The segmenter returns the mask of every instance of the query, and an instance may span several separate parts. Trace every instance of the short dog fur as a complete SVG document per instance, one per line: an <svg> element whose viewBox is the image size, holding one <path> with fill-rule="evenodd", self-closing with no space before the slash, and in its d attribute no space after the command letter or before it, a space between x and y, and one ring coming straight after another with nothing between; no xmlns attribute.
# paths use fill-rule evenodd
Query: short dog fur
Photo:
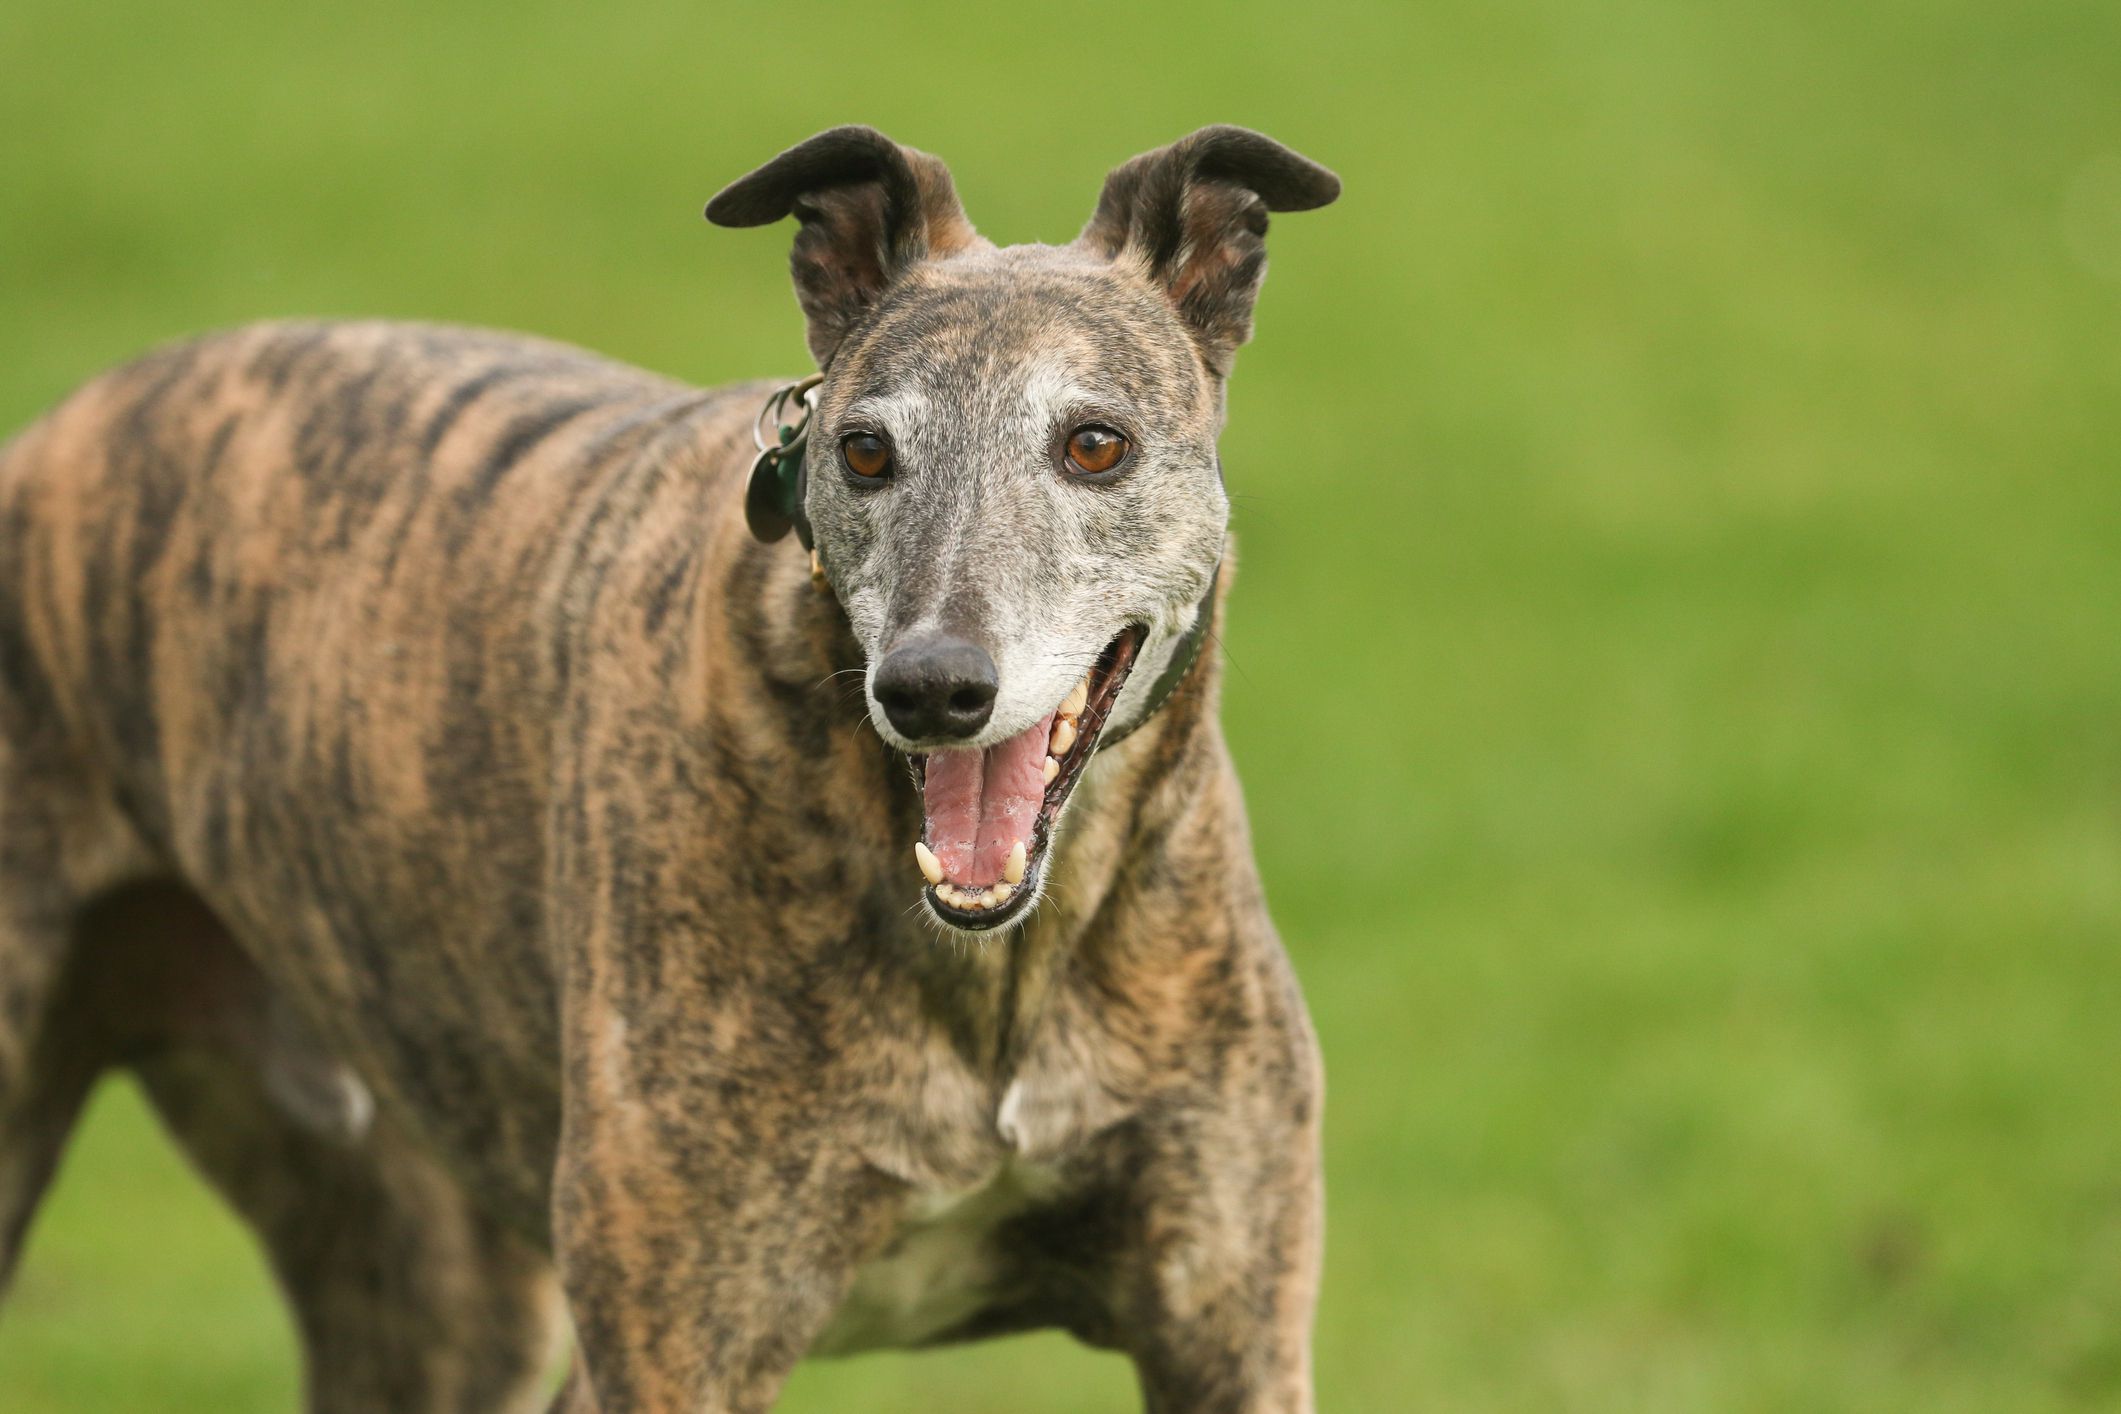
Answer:
<svg viewBox="0 0 2121 1414"><path fill-rule="evenodd" d="M828 592L794 539L758 539L743 513L755 418L775 384L701 391L534 339L399 323L270 324L171 346L90 382L0 451L0 1277L5 1275L90 1084L109 1067L131 1069L181 1145L259 1234L297 1318L314 1410L524 1410L571 1316L577 1356L558 1408L575 1411L763 1411L801 1356L1058 1327L1134 1360L1148 1409L1168 1414L1310 1411L1309 1331L1321 1250L1320 1063L1296 984L1263 905L1207 652L1158 706L1153 687L1200 617L1220 615L1227 509L1216 452L1226 378L1263 273L1267 214L1332 201L1334 176L1257 133L1214 127L1118 167L1074 244L996 248L973 232L940 161L855 127L802 143L722 193L708 214L738 227L797 217L794 281L821 369L804 500ZM1118 695L1010 906L970 915L925 890L910 847L925 831L920 761L1037 731L1094 662ZM990 714L973 734L909 733L878 695L878 667L903 645L973 644L993 667ZM1127 462L1098 478L1064 465L1067 430L1088 420L1125 435ZM853 475L840 449L855 434L889 445L889 477Z"/></svg>

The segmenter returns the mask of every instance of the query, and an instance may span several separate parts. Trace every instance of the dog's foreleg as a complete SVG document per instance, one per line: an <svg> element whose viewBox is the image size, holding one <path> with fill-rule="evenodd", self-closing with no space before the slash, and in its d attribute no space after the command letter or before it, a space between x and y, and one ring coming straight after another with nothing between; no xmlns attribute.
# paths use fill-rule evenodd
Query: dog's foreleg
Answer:
<svg viewBox="0 0 2121 1414"><path fill-rule="evenodd" d="M620 1135L601 1130L584 1142L592 1152L563 1163L556 1198L558 1256L579 1346L566 1414L762 1414L839 1304L855 1266L874 1246L880 1228L871 1218L879 1180L841 1174L804 1151L746 1152L757 1130L712 1126L731 1147L690 1155L629 1148Z"/></svg>
<svg viewBox="0 0 2121 1414"><path fill-rule="evenodd" d="M571 1006L565 1121L555 1183L555 1245L577 1338L577 1364L564 1408L574 1414L760 1414L841 1302L855 1267L881 1243L892 1184L839 1150L813 1078L766 1054L763 1034L788 1034L792 1018L766 1016L770 1003L747 1015L759 1053L741 1062L716 1054L714 1024L726 1034L737 1028L707 1000L662 993L621 1023L607 1006Z"/></svg>
<svg viewBox="0 0 2121 1414"><path fill-rule="evenodd" d="M1271 1046L1208 1091L1175 1096L1144 1125L1131 1205L1141 1220L1141 1241L1125 1255L1117 1304L1150 1414L1313 1414L1310 1344L1322 1235L1322 1191L1318 1145L1318 1066L1307 1030L1296 1021Z"/></svg>

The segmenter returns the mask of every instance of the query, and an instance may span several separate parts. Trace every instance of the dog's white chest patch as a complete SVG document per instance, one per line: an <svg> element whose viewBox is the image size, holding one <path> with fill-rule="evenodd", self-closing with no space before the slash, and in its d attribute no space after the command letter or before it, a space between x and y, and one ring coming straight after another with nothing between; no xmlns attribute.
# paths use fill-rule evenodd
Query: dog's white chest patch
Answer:
<svg viewBox="0 0 2121 1414"><path fill-rule="evenodd" d="M1059 1182L1051 1169L1012 1158L983 1186L963 1192L918 1194L908 1205L899 1229L885 1249L858 1272L844 1303L812 1349L816 1354L843 1354L878 1348L902 1348L931 1339L972 1316L986 1304L1002 1266L989 1238L1000 1224L1055 1193Z"/></svg>

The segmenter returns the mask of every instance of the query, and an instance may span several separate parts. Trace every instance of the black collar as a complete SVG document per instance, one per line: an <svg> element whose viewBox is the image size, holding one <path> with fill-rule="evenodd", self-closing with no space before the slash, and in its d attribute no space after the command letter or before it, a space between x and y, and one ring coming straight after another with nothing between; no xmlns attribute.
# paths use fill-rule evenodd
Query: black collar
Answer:
<svg viewBox="0 0 2121 1414"><path fill-rule="evenodd" d="M1175 644L1170 659L1151 687L1149 697L1142 715L1135 723L1115 733L1109 733L1098 742L1099 749L1116 744L1148 721L1157 712L1184 681L1200 655L1209 633L1221 564L1219 560L1207 590L1196 606L1193 622Z"/></svg>

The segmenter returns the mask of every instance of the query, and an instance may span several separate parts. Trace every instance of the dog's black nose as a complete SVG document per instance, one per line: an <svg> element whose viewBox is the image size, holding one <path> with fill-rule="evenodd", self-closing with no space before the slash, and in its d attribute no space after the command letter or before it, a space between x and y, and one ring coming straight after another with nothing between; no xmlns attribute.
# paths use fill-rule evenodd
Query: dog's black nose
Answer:
<svg viewBox="0 0 2121 1414"><path fill-rule="evenodd" d="M978 732L990 718L998 688L998 674L990 655L978 645L957 637L937 634L906 642L887 654L876 670L873 689L893 727L910 739L966 738Z"/></svg>

